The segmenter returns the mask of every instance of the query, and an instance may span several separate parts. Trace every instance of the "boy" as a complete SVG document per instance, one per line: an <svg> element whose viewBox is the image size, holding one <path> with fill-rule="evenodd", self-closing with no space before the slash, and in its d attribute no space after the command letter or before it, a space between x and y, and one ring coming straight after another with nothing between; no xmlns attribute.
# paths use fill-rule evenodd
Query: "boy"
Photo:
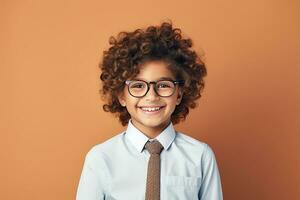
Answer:
<svg viewBox="0 0 300 200"><path fill-rule="evenodd" d="M165 22L158 26L151 26L143 30L139 29L132 32L120 32L117 38L110 37L111 48L104 52L103 60L100 66L102 71L101 78L103 85L101 92L108 102L102 107L105 111L115 113L124 127L128 125L125 131L100 144L96 145L87 153L78 187L76 199L81 200L164 200L219 200L223 200L220 178L216 160L212 149L205 143L179 132L175 131L173 125L185 119L190 109L196 106L195 101L201 97L201 92L204 87L204 77L207 73L205 65L195 52L191 50L192 44L191 39L182 39L181 30L177 28L173 29L171 23Z"/></svg>

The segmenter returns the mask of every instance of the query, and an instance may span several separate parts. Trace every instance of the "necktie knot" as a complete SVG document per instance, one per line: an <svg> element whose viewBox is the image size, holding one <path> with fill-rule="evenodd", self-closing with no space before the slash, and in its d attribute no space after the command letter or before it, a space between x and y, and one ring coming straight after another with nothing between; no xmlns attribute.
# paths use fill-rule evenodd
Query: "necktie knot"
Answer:
<svg viewBox="0 0 300 200"><path fill-rule="evenodd" d="M149 140L146 144L145 147L151 155L152 154L160 154L163 148L163 147L159 141L158 140L154 140L150 142Z"/></svg>

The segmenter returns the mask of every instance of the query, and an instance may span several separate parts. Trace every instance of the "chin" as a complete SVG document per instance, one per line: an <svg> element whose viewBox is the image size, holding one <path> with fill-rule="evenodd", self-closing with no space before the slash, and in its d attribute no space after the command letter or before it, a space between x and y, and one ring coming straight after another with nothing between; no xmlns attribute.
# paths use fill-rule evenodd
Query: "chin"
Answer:
<svg viewBox="0 0 300 200"><path fill-rule="evenodd" d="M150 119L146 121L142 121L142 123L146 126L150 128L155 128L160 127L166 124L167 122L167 120L157 120L155 119L151 121Z"/></svg>

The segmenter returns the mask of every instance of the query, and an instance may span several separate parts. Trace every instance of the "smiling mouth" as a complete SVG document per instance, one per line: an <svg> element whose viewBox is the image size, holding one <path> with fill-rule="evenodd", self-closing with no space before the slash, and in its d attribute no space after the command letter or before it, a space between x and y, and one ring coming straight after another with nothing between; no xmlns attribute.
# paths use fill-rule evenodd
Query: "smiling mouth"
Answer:
<svg viewBox="0 0 300 200"><path fill-rule="evenodd" d="M161 110L161 109L165 107L166 106L155 106L151 107L137 107L140 108L142 111L147 112L157 112Z"/></svg>

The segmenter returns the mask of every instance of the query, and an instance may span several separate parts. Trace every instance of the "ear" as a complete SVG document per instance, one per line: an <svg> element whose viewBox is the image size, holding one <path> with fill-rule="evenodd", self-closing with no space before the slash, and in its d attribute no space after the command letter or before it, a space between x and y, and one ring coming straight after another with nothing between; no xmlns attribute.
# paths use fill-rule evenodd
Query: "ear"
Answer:
<svg viewBox="0 0 300 200"><path fill-rule="evenodd" d="M178 91L177 99L176 104L177 105L179 105L181 102L183 95L183 90L180 88Z"/></svg>
<svg viewBox="0 0 300 200"><path fill-rule="evenodd" d="M119 94L118 95L118 100L120 104L124 107L126 106L126 103L123 92Z"/></svg>

